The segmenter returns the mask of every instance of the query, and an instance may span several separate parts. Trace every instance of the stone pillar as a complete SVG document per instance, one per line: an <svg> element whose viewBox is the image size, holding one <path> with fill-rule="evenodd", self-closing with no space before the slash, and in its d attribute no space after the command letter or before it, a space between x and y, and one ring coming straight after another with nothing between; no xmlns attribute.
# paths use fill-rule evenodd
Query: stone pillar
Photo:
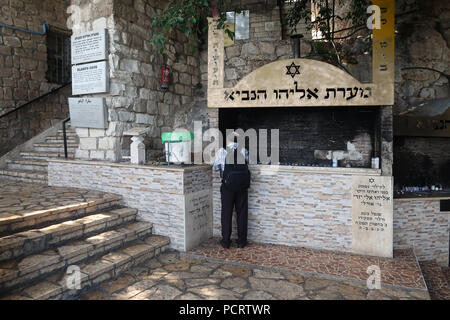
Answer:
<svg viewBox="0 0 450 320"><path fill-rule="evenodd" d="M130 139L133 141L130 146L131 163L134 164L145 164L145 145L143 142L144 140L142 136L134 136Z"/></svg>
<svg viewBox="0 0 450 320"><path fill-rule="evenodd" d="M393 119L392 106L381 106L380 109L380 116L379 120L380 126L380 137L381 159L381 168L383 176L392 176L393 154Z"/></svg>

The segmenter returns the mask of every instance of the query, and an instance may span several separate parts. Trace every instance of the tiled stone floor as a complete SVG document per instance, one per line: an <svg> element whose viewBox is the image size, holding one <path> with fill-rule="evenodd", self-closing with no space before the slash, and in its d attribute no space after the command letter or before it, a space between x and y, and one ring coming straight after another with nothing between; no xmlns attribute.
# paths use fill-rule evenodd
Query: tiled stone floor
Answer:
<svg viewBox="0 0 450 320"><path fill-rule="evenodd" d="M252 243L240 250L234 246L229 249L223 249L219 244L219 239L213 238L192 251L188 252L188 256L218 259L232 262L293 270L306 274L315 274L351 280L366 281L368 277L367 268L372 265L380 266L381 275L381 283L387 285L424 290L427 290L420 269L412 250L395 250L393 259L363 256L322 250L315 250L306 248Z"/></svg>
<svg viewBox="0 0 450 320"><path fill-rule="evenodd" d="M423 295L417 291L383 287L379 290L369 290L365 284L346 281L338 281L321 279L273 269L269 270L253 267L232 265L224 262L210 262L187 257L175 251L170 251L151 260L142 266L133 268L115 280L108 282L80 297L83 300L105 300L110 299L129 300L180 300L187 299L200 300L204 299L261 300L281 299L288 300L337 299L341 300L416 299L423 299Z"/></svg>
<svg viewBox="0 0 450 320"><path fill-rule="evenodd" d="M14 216L25 216L40 210L52 209L73 205L77 205L106 197L111 197L112 195L103 192L66 187L51 187L42 185L19 182L8 180L0 179L0 220L8 219Z"/></svg>
<svg viewBox="0 0 450 320"><path fill-rule="evenodd" d="M431 299L436 300L450 300L450 289L448 283L448 268L440 268L435 261L421 261L420 264L424 277L426 281Z"/></svg>

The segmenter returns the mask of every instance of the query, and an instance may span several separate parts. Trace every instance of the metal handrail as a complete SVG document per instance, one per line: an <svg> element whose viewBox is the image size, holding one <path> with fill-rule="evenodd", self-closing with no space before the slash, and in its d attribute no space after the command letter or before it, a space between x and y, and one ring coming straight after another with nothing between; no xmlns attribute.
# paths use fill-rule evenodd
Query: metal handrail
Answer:
<svg viewBox="0 0 450 320"><path fill-rule="evenodd" d="M44 94L27 102L20 106L1 115L0 114L0 119L19 110L28 105L34 102L51 94L56 92L65 87L71 84L71 82L69 82L67 83L62 85L62 86L55 88Z"/></svg>
<svg viewBox="0 0 450 320"><path fill-rule="evenodd" d="M66 160L68 158L67 143L66 125L66 124L69 120L70 122L70 117L66 119L65 119L62 124L63 128L64 151L65 156Z"/></svg>

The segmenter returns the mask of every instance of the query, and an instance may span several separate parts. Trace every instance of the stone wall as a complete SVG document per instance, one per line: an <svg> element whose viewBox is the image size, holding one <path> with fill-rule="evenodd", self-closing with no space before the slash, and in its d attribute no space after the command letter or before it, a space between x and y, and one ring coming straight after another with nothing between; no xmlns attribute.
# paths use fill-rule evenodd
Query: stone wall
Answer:
<svg viewBox="0 0 450 320"><path fill-rule="evenodd" d="M171 238L171 247L178 250L185 250L185 221L186 197L198 192L211 189L211 171L210 166L200 166L184 169L138 166L90 161L76 161L50 160L48 168L48 185L53 186L68 186L107 192L121 195L126 206L138 209L138 219L153 223L153 230L155 234L167 236Z"/></svg>
<svg viewBox="0 0 450 320"><path fill-rule="evenodd" d="M351 194L352 184L352 173L347 168L331 169L327 172L310 172L300 169L282 169L278 171L262 166L255 165L251 167L252 178L249 196L248 239L251 241L292 246L297 246L351 252L352 248L352 198ZM213 188L214 218L213 223L215 236L221 236L220 178L218 173L213 175ZM234 239L238 232L234 227L232 237ZM237 226L233 215L233 227Z"/></svg>
<svg viewBox="0 0 450 320"><path fill-rule="evenodd" d="M47 81L46 77L47 65L47 54L46 35L32 34L3 27L0 27L0 115L13 109L47 92L58 85ZM43 23L48 23L52 27L67 29L66 23L68 15L66 10L71 0L42 1L38 0L0 0L0 24L8 25L39 32L43 31Z"/></svg>
<svg viewBox="0 0 450 320"><path fill-rule="evenodd" d="M54 125L58 122L69 117L69 111L67 98L71 93L71 87L67 86L42 98L35 101L24 107L7 114L0 118L0 157L13 149L17 146L24 143L35 136Z"/></svg>
<svg viewBox="0 0 450 320"><path fill-rule="evenodd" d="M419 69L403 69L413 67L419 67L432 68L448 75L450 74L450 4L447 0L416 1L397 0L396 5L397 14L411 12L396 18L396 25L396 67L395 103L394 114L407 110L412 106L425 100L449 97L449 81L446 76L434 71Z"/></svg>
<svg viewBox="0 0 450 320"><path fill-rule="evenodd" d="M440 200L430 200L398 199L394 201L394 248L407 247L413 247L419 260L436 260L441 266L448 266L449 260L449 232L450 214L440 212Z"/></svg>
<svg viewBox="0 0 450 320"><path fill-rule="evenodd" d="M105 96L109 112L109 126L107 130L78 128L77 132L80 138L80 147L75 154L78 159L103 159L117 161L129 151L129 137L122 137L122 133L133 126L147 126L151 129L145 140L149 152L148 156L153 158L162 154L161 132L181 127L186 128L189 124L188 115L197 113L191 104L193 93L198 83L199 75L197 54L193 52L187 40L180 33L175 33L167 45L166 53L162 56L156 53L149 41L153 32L150 26L153 14L160 12L166 2L162 1L136 0L111 0L109 1L86 5L83 9L88 15L73 26L80 32L89 31L99 28L107 28L110 36L109 43L110 93L96 96ZM171 81L168 89L160 89L160 69L165 63L171 68Z"/></svg>

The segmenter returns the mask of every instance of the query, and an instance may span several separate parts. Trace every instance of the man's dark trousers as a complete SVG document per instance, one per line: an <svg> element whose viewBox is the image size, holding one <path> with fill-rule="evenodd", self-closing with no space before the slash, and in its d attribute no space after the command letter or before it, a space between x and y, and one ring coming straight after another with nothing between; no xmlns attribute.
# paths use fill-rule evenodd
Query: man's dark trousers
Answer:
<svg viewBox="0 0 450 320"><path fill-rule="evenodd" d="M222 245L227 247L231 244L232 222L233 207L235 207L237 215L238 239L238 245L246 246L247 240L248 212L248 190L244 189L238 192L229 191L223 184L221 187L221 213L222 235Z"/></svg>

